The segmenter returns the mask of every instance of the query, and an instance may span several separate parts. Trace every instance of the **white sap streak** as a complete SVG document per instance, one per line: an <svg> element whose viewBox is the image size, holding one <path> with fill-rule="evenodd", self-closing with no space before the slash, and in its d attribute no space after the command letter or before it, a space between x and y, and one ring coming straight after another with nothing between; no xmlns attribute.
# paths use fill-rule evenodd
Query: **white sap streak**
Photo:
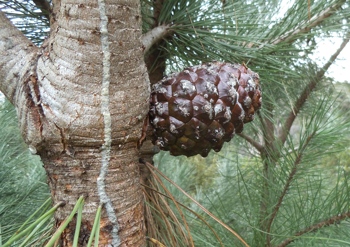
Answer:
<svg viewBox="0 0 350 247"><path fill-rule="evenodd" d="M105 190L105 179L108 172L108 168L110 160L111 142L111 117L109 109L109 104L110 98L109 94L110 78L110 58L111 56L109 47L108 32L107 26L108 24L108 19L106 13L105 4L104 0L98 0L98 3L100 15L100 25L101 41L103 56L103 67L101 93L101 112L103 116L104 122L104 143L102 147L101 162L101 167L99 176L97 180L98 193L100 198L100 202L104 205L109 219L113 226L112 233L112 246L116 247L120 245L120 239L118 233L119 227L116 214L113 207L111 200L108 196Z"/></svg>

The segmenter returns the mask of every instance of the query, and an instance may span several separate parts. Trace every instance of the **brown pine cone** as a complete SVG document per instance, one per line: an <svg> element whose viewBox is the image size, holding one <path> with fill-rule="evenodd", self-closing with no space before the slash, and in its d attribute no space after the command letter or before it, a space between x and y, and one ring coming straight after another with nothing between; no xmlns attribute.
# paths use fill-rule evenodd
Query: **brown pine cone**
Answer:
<svg viewBox="0 0 350 247"><path fill-rule="evenodd" d="M172 155L181 155L192 156L198 154L206 157L211 149L217 152L220 151L224 143L232 139L235 133L242 133L244 123L251 122L254 118L254 114L261 106L262 101L258 74L253 72L244 65L218 62L214 62L196 66L190 67L181 72L170 75L153 85L150 100L150 122L154 130L153 143L157 145L163 150L169 150Z"/></svg>

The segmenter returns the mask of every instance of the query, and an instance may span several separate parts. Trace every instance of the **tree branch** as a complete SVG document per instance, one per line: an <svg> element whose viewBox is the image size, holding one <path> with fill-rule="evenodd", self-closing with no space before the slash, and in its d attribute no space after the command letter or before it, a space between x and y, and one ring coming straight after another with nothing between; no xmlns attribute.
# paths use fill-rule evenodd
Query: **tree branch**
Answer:
<svg viewBox="0 0 350 247"><path fill-rule="evenodd" d="M254 139L249 136L246 135L242 133L240 133L236 134L244 139L254 147L261 153L264 147L258 142L254 140Z"/></svg>
<svg viewBox="0 0 350 247"><path fill-rule="evenodd" d="M314 225L308 227L294 234L294 237L286 239L286 240L276 247L284 247L296 240L296 237L298 237L308 233L313 232L321 228L332 225L336 224L340 221L345 220L345 219L350 217L350 211L340 214L333 216L330 218L320 222Z"/></svg>
<svg viewBox="0 0 350 247"><path fill-rule="evenodd" d="M290 112L281 130L281 135L280 133L279 139L282 144L284 144L286 140L291 127L296 117L305 103L309 97L311 93L316 87L320 80L324 77L325 73L334 62L338 56L345 47L349 41L350 33L348 33L346 37L341 44L337 51L332 55L328 61L316 74L305 88L300 96L295 103L295 105Z"/></svg>
<svg viewBox="0 0 350 247"><path fill-rule="evenodd" d="M327 8L317 15L313 17L309 20L304 21L299 27L299 28L292 30L281 36L271 41L270 44L272 44L276 45L282 42L286 42L291 43L297 39L299 35L305 33L309 32L312 28L317 26L323 22L325 20L336 12L346 1L342 0Z"/></svg>
<svg viewBox="0 0 350 247"><path fill-rule="evenodd" d="M0 85L0 89L10 101L11 103L16 104L17 98L18 84L25 81L28 81L31 76L35 76L35 68L38 49L35 45L18 30L5 15L4 13L0 11L0 76L1 80Z"/></svg>
<svg viewBox="0 0 350 247"><path fill-rule="evenodd" d="M142 42L144 50L144 54L147 53L152 46L161 40L167 37L171 33L169 29L170 27L170 25L160 25L162 26L158 26L149 31L142 36Z"/></svg>
<svg viewBox="0 0 350 247"><path fill-rule="evenodd" d="M298 166L301 162L303 155L304 151L314 136L316 132L314 131L311 135L310 134L302 147L299 152L295 160L291 171L286 182L282 192L275 207L274 208L270 217L267 223L267 245L271 247L271 237L270 233L272 224L282 204L284 198L288 191L297 171Z"/></svg>

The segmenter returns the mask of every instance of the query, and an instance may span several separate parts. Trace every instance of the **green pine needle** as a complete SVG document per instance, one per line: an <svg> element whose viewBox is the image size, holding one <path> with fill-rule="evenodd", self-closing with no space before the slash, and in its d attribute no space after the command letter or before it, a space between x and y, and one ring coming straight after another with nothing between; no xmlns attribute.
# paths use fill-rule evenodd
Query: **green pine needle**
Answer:
<svg viewBox="0 0 350 247"><path fill-rule="evenodd" d="M11 244L18 240L27 234L32 232L36 227L38 224L42 224L50 218L53 217L54 212L56 211L58 207L63 206L60 204L61 203L57 204L52 208L41 216L31 224L27 227L23 229L22 226L20 229L22 230L17 232L1 247L6 247L11 246Z"/></svg>
<svg viewBox="0 0 350 247"><path fill-rule="evenodd" d="M46 247L52 247L59 238L60 237L62 233L66 228L73 218L78 210L81 208L84 203L84 198L83 196L79 197L79 198L70 214L64 221L60 226L55 232L51 238L45 246Z"/></svg>
<svg viewBox="0 0 350 247"><path fill-rule="evenodd" d="M102 206L100 205L97 210L94 222L89 239L87 246L87 247L91 247L93 240L95 240L95 242L94 246L98 246L99 235L100 225L100 221Z"/></svg>
<svg viewBox="0 0 350 247"><path fill-rule="evenodd" d="M79 208L78 209L76 223L76 227L74 235L73 243L73 247L78 247L78 243L80 230L81 226L82 219L83 203L81 203Z"/></svg>

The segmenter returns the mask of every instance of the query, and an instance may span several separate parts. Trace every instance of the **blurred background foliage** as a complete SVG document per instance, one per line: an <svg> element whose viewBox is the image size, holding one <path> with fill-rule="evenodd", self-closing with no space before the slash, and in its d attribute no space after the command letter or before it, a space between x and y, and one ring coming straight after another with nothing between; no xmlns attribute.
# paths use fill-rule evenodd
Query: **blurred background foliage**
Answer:
<svg viewBox="0 0 350 247"><path fill-rule="evenodd" d="M339 38L345 41L349 39L350 4L345 0L283 1L279 0L257 1L180 0L166 1L142 0L143 33L147 33L157 26L165 26L168 32L150 48L145 57L152 83L163 75L195 64L217 60L221 61L245 63L260 75L263 93L263 107L253 123L245 125L244 132L225 145L220 153L211 152L208 157L172 157L166 152L161 152L154 157L154 165L198 202L245 239L250 246L350 246L349 220L350 212L350 190L349 186L350 166L350 117L349 112L350 96L350 83L338 82L324 75L337 56L323 63L312 57L320 52L319 40ZM38 157L30 155L18 132L15 114L12 106L6 102L1 106L0 129L0 184L1 191L0 206L0 221L4 238L49 196L44 172ZM164 194L164 203L170 204L169 208L158 207L154 202L147 202L152 215L166 230L156 227L152 230L165 234L148 233L148 237L153 237L166 246L190 246L191 240L198 246L245 246L233 234L207 214L190 198L168 181L160 178L165 187L155 186L159 192ZM32 1L0 1L0 6L20 29L38 45L42 42L48 31L48 20ZM185 232L181 238L173 228ZM336 52L340 47L328 47ZM160 246L151 242L149 246ZM169 216L171 220L164 220Z"/></svg>
<svg viewBox="0 0 350 247"><path fill-rule="evenodd" d="M32 214L50 197L49 189L46 180L46 174L44 170L39 156L31 154L26 144L24 143L19 130L15 109L7 100L0 103L0 193L0 219L2 239L6 241L25 221Z"/></svg>

